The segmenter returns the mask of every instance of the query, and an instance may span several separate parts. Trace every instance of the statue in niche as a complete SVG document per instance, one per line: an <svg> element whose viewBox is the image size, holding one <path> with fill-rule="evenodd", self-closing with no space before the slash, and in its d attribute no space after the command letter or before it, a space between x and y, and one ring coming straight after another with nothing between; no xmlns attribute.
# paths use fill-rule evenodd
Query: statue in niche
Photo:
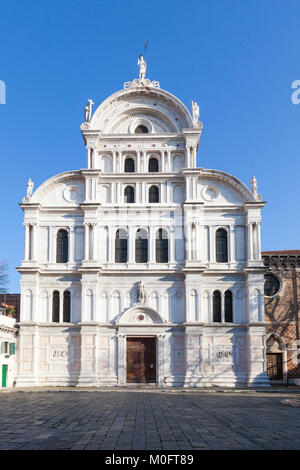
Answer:
<svg viewBox="0 0 300 470"><path fill-rule="evenodd" d="M91 100L93 99L89 99L84 109L84 116L85 122L90 122L91 118L92 110L92 105L95 103Z"/></svg>
<svg viewBox="0 0 300 470"><path fill-rule="evenodd" d="M142 281L140 281L138 287L137 291L138 295L137 294L138 299L138 303L145 303L146 299L146 293L144 285Z"/></svg>
<svg viewBox="0 0 300 470"><path fill-rule="evenodd" d="M192 101L192 109L193 121L194 125L198 122L200 110L199 112L199 106L196 102Z"/></svg>
<svg viewBox="0 0 300 470"><path fill-rule="evenodd" d="M146 62L143 55L139 55L138 59L138 63L137 63L139 67L139 80L142 81L145 79L146 71Z"/></svg>
<svg viewBox="0 0 300 470"><path fill-rule="evenodd" d="M26 195L29 199L32 196L34 184L32 180L29 178L27 185L27 193Z"/></svg>

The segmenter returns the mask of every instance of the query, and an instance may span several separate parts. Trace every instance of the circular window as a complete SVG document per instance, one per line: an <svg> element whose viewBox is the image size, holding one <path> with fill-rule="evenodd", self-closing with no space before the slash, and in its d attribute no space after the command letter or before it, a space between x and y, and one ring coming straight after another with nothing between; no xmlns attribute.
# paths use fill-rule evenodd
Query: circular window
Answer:
<svg viewBox="0 0 300 470"><path fill-rule="evenodd" d="M138 315L138 321L144 321L145 320L145 316L143 314L139 314L141 315Z"/></svg>
<svg viewBox="0 0 300 470"><path fill-rule="evenodd" d="M144 125L140 125L136 127L135 132L136 133L149 133L149 132L148 128Z"/></svg>
<svg viewBox="0 0 300 470"><path fill-rule="evenodd" d="M271 273L267 273L266 275L265 273L264 295L268 297L272 297L278 293L280 289L280 283L279 279L275 275Z"/></svg>

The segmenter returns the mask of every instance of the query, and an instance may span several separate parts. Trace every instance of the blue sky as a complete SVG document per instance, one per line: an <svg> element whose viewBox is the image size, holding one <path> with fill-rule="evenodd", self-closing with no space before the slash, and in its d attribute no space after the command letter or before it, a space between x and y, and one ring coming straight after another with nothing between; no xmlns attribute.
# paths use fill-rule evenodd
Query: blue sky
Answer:
<svg viewBox="0 0 300 470"><path fill-rule="evenodd" d="M10 266L10 292L19 292L19 276L15 270L23 257L24 241L23 214L18 205L25 193L27 180L30 176L36 187L51 176L69 170L85 168L86 154L79 127L83 119L83 107L91 96L97 105L109 95L122 88L124 82L138 77L137 57L143 50L145 41L149 40L147 63L147 77L160 81L161 87L176 95L190 108L191 99L200 104L200 119L204 124L198 154L198 166L223 170L232 174L248 184L254 168L259 190L267 204L263 211L262 246L263 250L299 249L299 199L300 105L291 103L292 82L300 78L299 46L300 42L299 14L300 6L298 1L234 0L150 1L44 0L11 0L1 4L0 29L1 56L0 79L6 82L6 105L0 104L1 210L0 255Z"/></svg>

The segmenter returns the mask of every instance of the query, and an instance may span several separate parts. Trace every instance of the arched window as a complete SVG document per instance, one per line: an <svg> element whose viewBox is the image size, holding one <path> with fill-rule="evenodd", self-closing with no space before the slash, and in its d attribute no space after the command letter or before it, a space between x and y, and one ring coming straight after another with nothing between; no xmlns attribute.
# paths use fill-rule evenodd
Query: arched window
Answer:
<svg viewBox="0 0 300 470"><path fill-rule="evenodd" d="M138 229L136 233L135 257L136 264L137 263L144 263L148 262L148 240L146 231L139 229Z"/></svg>
<svg viewBox="0 0 300 470"><path fill-rule="evenodd" d="M59 263L64 263L68 262L68 233L66 230L60 229L57 234L56 247L56 262Z"/></svg>
<svg viewBox="0 0 300 470"><path fill-rule="evenodd" d="M134 203L134 188L131 186L126 186L125 190L124 191L124 199L125 203Z"/></svg>
<svg viewBox="0 0 300 470"><path fill-rule="evenodd" d="M52 304L52 322L59 322L59 318L60 300L60 296L58 291L54 291L53 293Z"/></svg>
<svg viewBox="0 0 300 470"><path fill-rule="evenodd" d="M127 158L125 161L125 172L133 172L135 171L135 167L134 160L131 158Z"/></svg>
<svg viewBox="0 0 300 470"><path fill-rule="evenodd" d="M221 295L219 291L214 291L213 296L213 322L221 322Z"/></svg>
<svg viewBox="0 0 300 470"><path fill-rule="evenodd" d="M70 322L70 316L71 300L71 296L70 291L65 291L63 297L63 322Z"/></svg>
<svg viewBox="0 0 300 470"><path fill-rule="evenodd" d="M169 258L168 247L168 236L166 231L160 228L157 232L156 237L156 262L159 263L167 263Z"/></svg>
<svg viewBox="0 0 300 470"><path fill-rule="evenodd" d="M148 128L144 125L140 125L136 127L135 132L136 134L141 133L149 133Z"/></svg>
<svg viewBox="0 0 300 470"><path fill-rule="evenodd" d="M118 263L126 263L128 259L127 258L127 254L128 250L127 245L128 245L127 240L127 233L123 230L118 229L116 233L115 244L115 262Z"/></svg>
<svg viewBox="0 0 300 470"><path fill-rule="evenodd" d="M233 321L233 299L232 292L229 290L228 289L225 293L225 322L229 322L232 323Z"/></svg>
<svg viewBox="0 0 300 470"><path fill-rule="evenodd" d="M159 171L159 167L157 158L150 158L148 166L148 171L151 172L157 172Z"/></svg>
<svg viewBox="0 0 300 470"><path fill-rule="evenodd" d="M227 234L226 230L222 229L218 229L216 232L216 261L221 263L228 262L228 255L227 238Z"/></svg>
<svg viewBox="0 0 300 470"><path fill-rule="evenodd" d="M156 186L151 186L149 189L149 203L158 203L159 201L159 188Z"/></svg>

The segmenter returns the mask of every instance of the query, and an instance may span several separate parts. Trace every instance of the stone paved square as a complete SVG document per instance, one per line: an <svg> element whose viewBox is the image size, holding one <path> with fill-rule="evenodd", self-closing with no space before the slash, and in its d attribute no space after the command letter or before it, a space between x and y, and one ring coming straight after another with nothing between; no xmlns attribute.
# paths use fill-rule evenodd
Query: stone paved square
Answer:
<svg viewBox="0 0 300 470"><path fill-rule="evenodd" d="M287 398L285 394L261 393L201 393L135 392L131 391L113 392L98 391L44 392L14 392L1 394L0 407L1 418L0 427L0 450L9 449L39 449L122 450L129 449L172 450L270 449L300 449L300 408L294 408L280 404L282 399Z"/></svg>

